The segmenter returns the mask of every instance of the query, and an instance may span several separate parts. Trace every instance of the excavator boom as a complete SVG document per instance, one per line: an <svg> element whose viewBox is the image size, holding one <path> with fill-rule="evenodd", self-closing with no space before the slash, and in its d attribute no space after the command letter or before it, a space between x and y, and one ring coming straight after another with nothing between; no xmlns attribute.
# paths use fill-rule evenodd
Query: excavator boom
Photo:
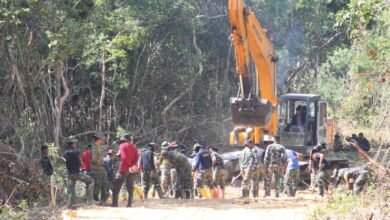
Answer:
<svg viewBox="0 0 390 220"><path fill-rule="evenodd" d="M277 103L276 92L276 78L275 67L276 57L272 45L260 23L249 9L246 8L243 0L229 0L229 15L231 26L231 38L235 51L236 65L236 69L240 82L240 91L238 97L232 97L230 101L231 105L233 123L237 125L249 126L254 127L258 127L272 133L276 130L276 116L275 112ZM252 59L257 69L254 73L250 73L248 68Z"/></svg>

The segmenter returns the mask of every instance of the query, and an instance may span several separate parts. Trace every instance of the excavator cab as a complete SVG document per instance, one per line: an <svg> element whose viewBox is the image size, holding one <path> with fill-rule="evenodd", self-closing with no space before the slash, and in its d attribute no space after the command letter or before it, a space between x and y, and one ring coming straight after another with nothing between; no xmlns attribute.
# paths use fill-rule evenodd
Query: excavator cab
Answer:
<svg viewBox="0 0 390 220"><path fill-rule="evenodd" d="M307 154L311 148L319 143L327 143L327 127L326 102L322 100L319 95L305 94L286 94L279 97L279 109L277 131L280 137L281 144L288 148L304 154Z"/></svg>

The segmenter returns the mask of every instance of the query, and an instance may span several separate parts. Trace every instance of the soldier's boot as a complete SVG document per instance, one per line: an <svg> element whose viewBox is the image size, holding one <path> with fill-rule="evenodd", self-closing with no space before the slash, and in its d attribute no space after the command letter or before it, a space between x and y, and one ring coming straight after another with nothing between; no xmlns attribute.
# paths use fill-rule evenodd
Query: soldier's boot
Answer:
<svg viewBox="0 0 390 220"><path fill-rule="evenodd" d="M119 193L115 193L114 191L112 198L112 205L110 206L114 207L118 207L118 201Z"/></svg>
<svg viewBox="0 0 390 220"><path fill-rule="evenodd" d="M156 187L155 190L156 191L159 198L159 199L163 199L164 197L161 187Z"/></svg>
<svg viewBox="0 0 390 220"><path fill-rule="evenodd" d="M127 206L125 207L129 207L127 208L132 207L133 193L129 193L128 197Z"/></svg>
<svg viewBox="0 0 390 220"><path fill-rule="evenodd" d="M319 186L319 195L323 197L324 195L324 187L323 186Z"/></svg>
<svg viewBox="0 0 390 220"><path fill-rule="evenodd" d="M148 191L143 191L143 195L144 199L148 199Z"/></svg>
<svg viewBox="0 0 390 220"><path fill-rule="evenodd" d="M175 190L174 198L177 199L179 199L181 195L181 194L180 190Z"/></svg>
<svg viewBox="0 0 390 220"><path fill-rule="evenodd" d="M278 190L275 190L275 197L278 198L279 197L279 193Z"/></svg>
<svg viewBox="0 0 390 220"><path fill-rule="evenodd" d="M257 198L258 196L258 191L252 191L252 194L253 198Z"/></svg>
<svg viewBox="0 0 390 220"><path fill-rule="evenodd" d="M199 188L199 192L202 196L202 198L209 199L209 197L205 188L201 187L203 188Z"/></svg>
<svg viewBox="0 0 390 220"><path fill-rule="evenodd" d="M249 196L249 190L247 189L242 189L242 197L244 198L248 198Z"/></svg>

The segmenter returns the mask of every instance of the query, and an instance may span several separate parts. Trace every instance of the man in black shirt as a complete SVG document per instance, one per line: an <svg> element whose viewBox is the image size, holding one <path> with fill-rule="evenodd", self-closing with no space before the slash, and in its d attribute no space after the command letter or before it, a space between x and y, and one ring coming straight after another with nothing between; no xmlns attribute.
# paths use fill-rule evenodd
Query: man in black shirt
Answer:
<svg viewBox="0 0 390 220"><path fill-rule="evenodd" d="M147 200L149 189L150 189L150 185L153 184L156 191L157 192L160 199L164 196L163 195L160 183L160 179L158 175L158 171L155 166L154 154L155 148L157 145L154 143L149 143L146 150L142 151L140 161L140 167L142 170L142 188L145 200L146 198Z"/></svg>
<svg viewBox="0 0 390 220"><path fill-rule="evenodd" d="M93 196L94 180L89 176L80 172L81 162L79 152L77 149L77 144L78 140L74 137L70 135L67 142L68 146L65 152L66 165L68 173L69 182L68 183L68 189L69 195L68 206L70 209L74 209L75 201L76 197L76 193L75 189L76 181L80 181L86 183L86 194L87 204L91 204L93 200Z"/></svg>
<svg viewBox="0 0 390 220"><path fill-rule="evenodd" d="M320 196L324 196L324 190L328 190L330 174L331 171L329 162L326 160L324 155L325 154L317 152L319 153L313 153L311 156L311 162L312 170L313 168L316 172L316 180L318 187Z"/></svg>

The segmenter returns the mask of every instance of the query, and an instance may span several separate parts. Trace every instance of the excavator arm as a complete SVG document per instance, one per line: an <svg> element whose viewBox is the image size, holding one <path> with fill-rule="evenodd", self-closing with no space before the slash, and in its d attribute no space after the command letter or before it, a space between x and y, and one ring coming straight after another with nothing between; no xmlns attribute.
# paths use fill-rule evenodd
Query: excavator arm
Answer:
<svg viewBox="0 0 390 220"><path fill-rule="evenodd" d="M235 51L236 65L236 69L239 79L240 90L237 97L231 97L231 103L232 117L234 125L240 125L255 128L255 132L260 129L272 134L274 134L276 127L276 122L277 116L275 112L277 103L276 84L276 71L275 64L277 59L271 42L267 36L265 31L250 9L246 8L243 0L229 0L229 5L228 7L231 26L231 38ZM250 61L254 63L257 70L253 73L249 72Z"/></svg>

